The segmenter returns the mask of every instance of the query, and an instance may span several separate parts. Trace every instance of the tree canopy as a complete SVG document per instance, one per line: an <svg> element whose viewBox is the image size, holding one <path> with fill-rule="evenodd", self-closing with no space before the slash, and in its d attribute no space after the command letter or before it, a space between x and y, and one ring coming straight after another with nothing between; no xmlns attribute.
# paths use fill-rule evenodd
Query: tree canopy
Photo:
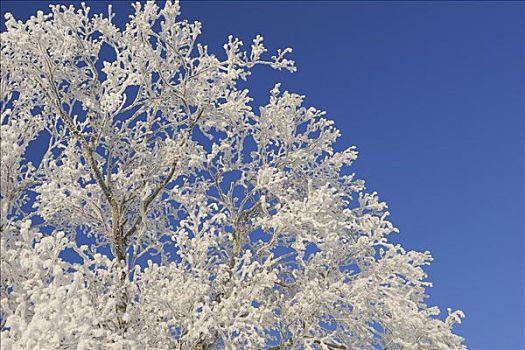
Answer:
<svg viewBox="0 0 525 350"><path fill-rule="evenodd" d="M180 19L180 3L168 1L161 7L154 2L134 3L135 12L123 29L114 25L111 4L106 15L90 13L89 7L52 5L50 14L39 12L24 23L6 15L6 30L1 32L1 316L2 349L390 349L463 349L462 338L452 332L453 323L461 322L462 312L449 310L447 318L439 318L440 310L425 303L428 282L423 267L432 260L429 252L408 251L386 239L397 230L388 220L387 205L374 193L366 193L364 183L348 170L358 153L354 146L337 153L333 147L340 133L324 112L304 104L304 97L275 85L266 104L256 109L248 90L239 88L239 82L247 80L254 65L266 65L273 69L295 71L288 47L268 57L261 36L257 36L246 51L238 38L229 37L222 54L214 54L197 41L202 25ZM34 142L45 146L37 160L28 154Z"/></svg>

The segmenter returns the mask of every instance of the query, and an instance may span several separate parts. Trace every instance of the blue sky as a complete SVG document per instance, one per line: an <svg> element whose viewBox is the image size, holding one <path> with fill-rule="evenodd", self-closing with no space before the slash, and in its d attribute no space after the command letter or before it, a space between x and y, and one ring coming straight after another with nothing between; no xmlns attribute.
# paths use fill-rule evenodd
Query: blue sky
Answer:
<svg viewBox="0 0 525 350"><path fill-rule="evenodd" d="M389 204L392 219L402 233L394 238L409 249L431 250L436 260L427 270L434 285L430 290L430 302L445 310L447 306L463 309L468 316L456 330L465 337L469 349L525 349L524 336L524 248L525 76L525 4L521 2L193 2L183 3L183 17L203 22L205 30L200 40L219 54L228 34L235 34L247 43L257 34L263 35L270 50L291 45L299 70L294 74L256 69L249 85L257 102L264 103L274 82L283 82L283 88L306 95L308 104L324 109L342 131L339 148L358 145L360 157L353 167L359 177L365 179L369 190L378 192ZM38 9L47 9L46 2L2 2L2 13L11 12L18 18L25 20ZM126 1L113 2L118 22L122 23L132 10ZM104 11L105 2L88 2L96 12Z"/></svg>

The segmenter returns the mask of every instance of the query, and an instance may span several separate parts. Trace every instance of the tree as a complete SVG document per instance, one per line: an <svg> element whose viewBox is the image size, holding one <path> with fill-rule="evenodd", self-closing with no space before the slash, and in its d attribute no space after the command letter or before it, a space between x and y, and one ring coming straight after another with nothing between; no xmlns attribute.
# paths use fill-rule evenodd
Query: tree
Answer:
<svg viewBox="0 0 525 350"><path fill-rule="evenodd" d="M153 2L134 4L135 12L123 30L115 27L110 4L107 15L90 15L90 9L53 5L49 14L40 13L23 23L6 14L6 30L1 33L1 273L1 349L393 349L463 349L462 339L450 330L463 316L462 311L450 311L445 320L439 319L439 308L425 305L426 275L422 268L432 260L429 252L406 251L386 238L397 230L387 219L386 206L375 193L365 193L364 183L348 173L348 167L358 156L354 147L335 153L333 146L340 133L321 111L303 105L303 96L273 87L268 103L255 112L248 90L238 88L239 81L246 80L255 64L294 72L294 62L286 58L291 49L280 50L267 60L262 37L257 36L247 52L238 39L230 37L224 47L226 55L222 60L196 41L202 25L179 20L179 4L167 1L162 9ZM46 145L37 161L30 149L33 144Z"/></svg>

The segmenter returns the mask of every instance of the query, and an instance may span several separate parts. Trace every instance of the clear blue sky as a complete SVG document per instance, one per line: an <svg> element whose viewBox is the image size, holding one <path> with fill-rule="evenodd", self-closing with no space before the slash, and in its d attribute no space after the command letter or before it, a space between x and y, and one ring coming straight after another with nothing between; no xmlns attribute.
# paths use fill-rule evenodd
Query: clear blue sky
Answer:
<svg viewBox="0 0 525 350"><path fill-rule="evenodd" d="M524 234L524 190L525 2L281 2L183 2L183 17L205 23L202 41L218 53L229 34L236 34L247 43L257 34L263 34L270 49L292 46L299 70L296 74L257 69L250 85L257 102L264 103L274 82L283 81L283 88L306 94L308 104L324 109L342 131L339 147L358 145L360 157L354 167L355 172L367 181L369 191L378 191L389 204L393 222L402 230L396 239L411 249L430 250L436 259L428 271L435 286L430 289L430 301L445 310L447 306L463 309L468 317L457 329L471 349L524 349ZM21 2L2 2L2 14L7 11L24 20L38 9L46 9L46 2ZM113 2L118 22L123 22L132 9L126 1ZM107 4L88 1L96 12L101 12Z"/></svg>

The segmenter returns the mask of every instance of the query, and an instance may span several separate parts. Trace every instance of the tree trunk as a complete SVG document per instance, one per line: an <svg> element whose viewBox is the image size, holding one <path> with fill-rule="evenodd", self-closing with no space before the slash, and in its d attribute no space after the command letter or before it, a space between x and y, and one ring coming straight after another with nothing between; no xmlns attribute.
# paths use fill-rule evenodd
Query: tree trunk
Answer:
<svg viewBox="0 0 525 350"><path fill-rule="evenodd" d="M118 325L121 330L125 330L126 326L126 323L124 319L124 314L126 313L128 304L128 295L126 289L126 284L128 276L126 272L126 248L123 235L124 234L122 225L120 223L120 212L118 206L114 203L112 203L112 245L113 251L118 262L120 277L120 293L119 293L116 306L117 320Z"/></svg>

